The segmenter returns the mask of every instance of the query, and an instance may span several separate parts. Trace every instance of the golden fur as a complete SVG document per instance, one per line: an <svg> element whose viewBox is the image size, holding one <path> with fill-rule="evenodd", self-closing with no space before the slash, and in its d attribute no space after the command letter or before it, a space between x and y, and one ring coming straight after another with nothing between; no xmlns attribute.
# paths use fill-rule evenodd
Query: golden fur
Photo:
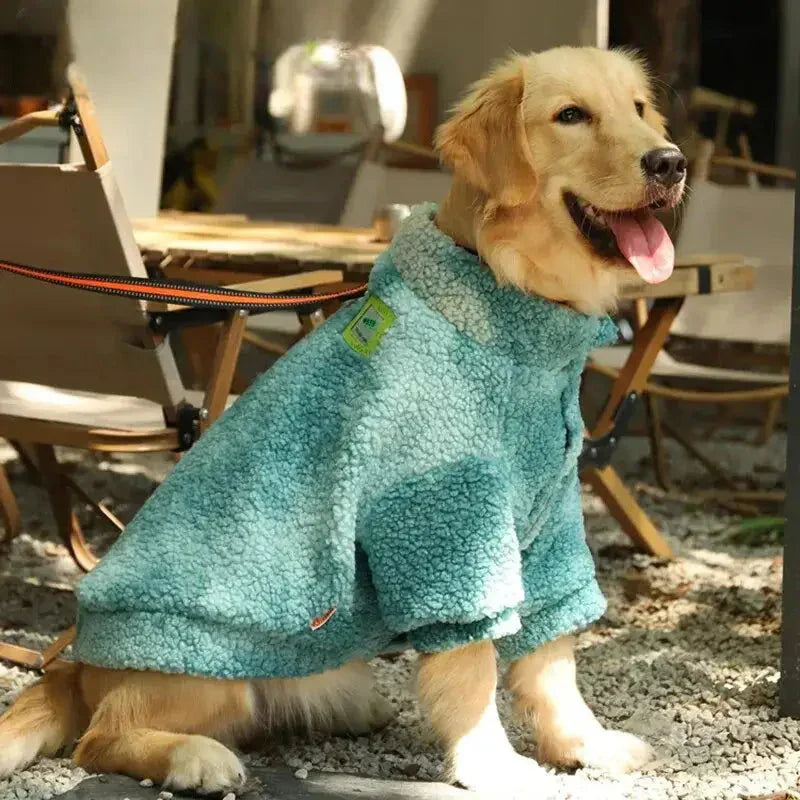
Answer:
<svg viewBox="0 0 800 800"><path fill-rule="evenodd" d="M642 206L654 199L641 167L641 158L648 150L671 146L665 136L664 120L653 105L649 79L640 61L625 52L563 47L525 57L513 56L477 84L437 132L437 145L443 161L454 170L454 185L440 212L438 224L460 242L478 251L501 283L509 283L532 293L567 303L585 313L602 313L615 307L620 286L635 274L623 259L611 260L597 256L577 229L564 206L562 194L566 188L601 209L626 210ZM575 104L590 111L592 124L565 126L552 123L560 108ZM638 114L635 103L643 103L643 117Z"/></svg>
<svg viewBox="0 0 800 800"><path fill-rule="evenodd" d="M477 84L438 132L437 147L454 172L453 188L443 204L437 222L461 244L478 250L498 280L593 313L613 307L620 284L632 271L624 262L598 257L577 230L564 205L562 193L567 188L601 208L622 210L640 206L649 200L639 161L644 151L667 145L662 119L653 107L647 77L638 61L625 53L563 48L525 57L513 57ZM107 670L79 664L58 666L22 695L0 721L0 777L76 741L75 761L90 770L119 772L182 789L223 792L240 784L245 770L232 750L277 727L304 727L359 734L388 723L391 708L374 690L368 665L357 663L302 680L228 681L140 672ZM498 677L493 644L486 641L446 653L421 656L419 695L445 750L453 779L472 789L513 796L518 788L526 796L539 796L549 778L536 762L515 752L505 736L495 702ZM587 764L613 770L633 769L648 759L648 746L631 735L605 730L585 704L576 686L573 644L566 637L513 664L507 677L519 711L536 726L540 758L557 764ZM553 115L570 103L591 109L592 125L554 125ZM645 104L641 119L634 103Z"/></svg>

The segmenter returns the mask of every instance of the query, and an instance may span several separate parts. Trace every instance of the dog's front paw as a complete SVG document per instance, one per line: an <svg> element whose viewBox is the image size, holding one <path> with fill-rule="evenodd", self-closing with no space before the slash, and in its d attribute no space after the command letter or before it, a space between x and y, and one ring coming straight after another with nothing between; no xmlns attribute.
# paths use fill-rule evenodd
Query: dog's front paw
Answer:
<svg viewBox="0 0 800 800"><path fill-rule="evenodd" d="M648 744L632 734L615 730L599 728L583 735L559 738L549 737L540 742L536 757L545 762L561 766L583 766L597 768L612 774L620 774L637 770L652 758L652 750Z"/></svg>
<svg viewBox="0 0 800 800"><path fill-rule="evenodd" d="M170 770L165 782L165 786L179 790L191 790L200 794L223 793L241 787L245 779L245 770L239 759L233 752L216 740L201 736L190 736L185 743L178 745L174 750L171 757Z"/></svg>
<svg viewBox="0 0 800 800"><path fill-rule="evenodd" d="M553 795L555 787L552 777L534 760L512 752L500 758L463 760L453 765L451 773L452 780L467 789L492 798L503 798L503 800L543 800Z"/></svg>

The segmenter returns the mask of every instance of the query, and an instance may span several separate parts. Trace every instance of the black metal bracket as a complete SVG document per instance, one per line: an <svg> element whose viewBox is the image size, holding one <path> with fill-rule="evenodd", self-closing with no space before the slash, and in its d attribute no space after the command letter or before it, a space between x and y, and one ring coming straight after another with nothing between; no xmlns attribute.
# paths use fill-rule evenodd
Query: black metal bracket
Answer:
<svg viewBox="0 0 800 800"><path fill-rule="evenodd" d="M183 452L189 449L199 437L200 433L200 422L202 413L202 409L197 408L189 404L186 404L177 409L176 424L178 435L178 445L177 452Z"/></svg>
<svg viewBox="0 0 800 800"><path fill-rule="evenodd" d="M168 335L174 331L189 327L208 325L223 321L234 312L228 309L210 308L188 308L190 309L151 313L149 327L155 334Z"/></svg>
<svg viewBox="0 0 800 800"><path fill-rule="evenodd" d="M209 325L225 320L235 310L228 308L200 307L151 313L149 325L152 332L161 335L167 335L175 331L190 327ZM265 307L244 308L250 316L279 311L295 312L309 314L325 306L327 301L321 300L317 302L303 302ZM310 290L298 292L298 295L311 295Z"/></svg>
<svg viewBox="0 0 800 800"><path fill-rule="evenodd" d="M585 439L578 462L580 471L588 467L603 468L609 464L620 439L626 431L629 424L639 396L637 392L630 392L622 399L615 413L613 426L609 432L603 436L596 439Z"/></svg>
<svg viewBox="0 0 800 800"><path fill-rule="evenodd" d="M71 92L58 114L58 124L61 129L68 132L73 131L79 136L82 132L82 126L74 98Z"/></svg>

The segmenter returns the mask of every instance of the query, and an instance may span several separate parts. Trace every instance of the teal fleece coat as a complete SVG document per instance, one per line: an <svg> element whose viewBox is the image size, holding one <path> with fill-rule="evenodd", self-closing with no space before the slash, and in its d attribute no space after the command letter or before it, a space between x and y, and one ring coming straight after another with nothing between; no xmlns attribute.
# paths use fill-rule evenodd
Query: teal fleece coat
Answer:
<svg viewBox="0 0 800 800"><path fill-rule="evenodd" d="M485 265L438 230L434 224L435 206L418 206L371 273L368 296L348 304L265 373L191 449L143 507L99 566L80 583L76 653L79 660L107 667L145 669L230 678L296 677L338 666L355 657L369 658L399 642L430 652L491 638L504 658L518 658L544 642L592 623L605 609L584 533L576 466L584 432L577 397L587 352L617 337L614 324L498 285Z"/></svg>

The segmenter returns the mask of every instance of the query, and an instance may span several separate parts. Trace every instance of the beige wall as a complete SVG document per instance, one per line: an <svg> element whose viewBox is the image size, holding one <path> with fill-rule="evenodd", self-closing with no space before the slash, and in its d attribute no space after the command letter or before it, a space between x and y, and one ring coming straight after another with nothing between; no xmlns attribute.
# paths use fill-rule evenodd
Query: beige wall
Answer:
<svg viewBox="0 0 800 800"><path fill-rule="evenodd" d="M440 119L459 97L467 85L480 77L491 63L512 50L524 53L563 44L582 45L596 45L604 27L598 21L598 0L533 0L527 3L516 0L492 0L488 2L473 2L461 0L437 0L411 62L410 71L436 73L439 77L439 105Z"/></svg>
<svg viewBox="0 0 800 800"><path fill-rule="evenodd" d="M131 216L154 216L158 211L166 128L167 108L177 5L176 0L69 0L68 17L75 62L85 77L97 110L97 115L127 210Z"/></svg>
<svg viewBox="0 0 800 800"><path fill-rule="evenodd" d="M394 53L405 72L433 72L439 77L439 112L441 118L467 85L484 73L491 63L513 49L522 52L544 49L561 44L606 44L607 12L608 0L301 0L266 0L261 37L274 57L290 45L306 39L331 36L351 41L385 45Z"/></svg>

